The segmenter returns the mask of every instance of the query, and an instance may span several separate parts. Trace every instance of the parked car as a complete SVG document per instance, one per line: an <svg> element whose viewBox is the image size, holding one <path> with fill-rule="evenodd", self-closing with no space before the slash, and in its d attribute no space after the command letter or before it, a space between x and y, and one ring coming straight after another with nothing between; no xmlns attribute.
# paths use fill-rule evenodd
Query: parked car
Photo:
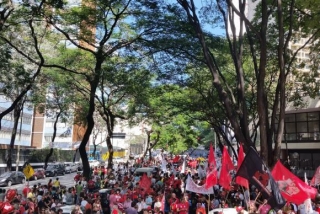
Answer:
<svg viewBox="0 0 320 214"><path fill-rule="evenodd" d="M134 175L137 176L142 176L143 174L147 174L149 176L153 174L155 170L155 168L153 167L141 167L143 168L139 168L135 170Z"/></svg>
<svg viewBox="0 0 320 214"><path fill-rule="evenodd" d="M78 168L78 165L74 163L64 163L65 165L65 172L68 173L76 172Z"/></svg>
<svg viewBox="0 0 320 214"><path fill-rule="evenodd" d="M98 167L100 163L99 161L95 160L89 160L89 163L90 167Z"/></svg>
<svg viewBox="0 0 320 214"><path fill-rule="evenodd" d="M71 173L71 164L66 163L64 164L65 166L65 173Z"/></svg>
<svg viewBox="0 0 320 214"><path fill-rule="evenodd" d="M33 176L31 176L29 180L37 180L43 178L47 177L46 176L45 174L46 174L45 170L42 168L37 168L39 169L34 169L34 173Z"/></svg>
<svg viewBox="0 0 320 214"><path fill-rule="evenodd" d="M0 175L0 186L9 186L9 187L13 184L22 184L26 182L26 178L24 174L22 172L18 171L19 172L14 171L12 172L6 172Z"/></svg>
<svg viewBox="0 0 320 214"><path fill-rule="evenodd" d="M78 170L78 164L74 163L72 163L71 166L71 171L73 172L77 172Z"/></svg>
<svg viewBox="0 0 320 214"><path fill-rule="evenodd" d="M46 170L46 174L44 174L48 177L53 177L59 175L64 175L66 173L65 170L65 165L61 163L56 163L48 165L47 169Z"/></svg>

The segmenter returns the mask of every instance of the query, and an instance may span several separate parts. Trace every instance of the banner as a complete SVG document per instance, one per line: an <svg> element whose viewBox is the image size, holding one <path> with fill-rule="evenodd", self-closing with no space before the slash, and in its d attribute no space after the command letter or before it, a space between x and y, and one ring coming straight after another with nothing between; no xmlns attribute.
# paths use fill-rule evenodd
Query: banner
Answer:
<svg viewBox="0 0 320 214"><path fill-rule="evenodd" d="M194 182L190 176L188 176L186 183L186 190L192 192L198 193L201 194L212 194L214 193L213 188L206 189L205 186L200 186L194 183Z"/></svg>
<svg viewBox="0 0 320 214"><path fill-rule="evenodd" d="M121 150L117 151L114 151L113 154L113 158L119 157L120 158L125 157L125 150ZM109 153L108 151L101 156L101 157L103 160L107 160L109 157Z"/></svg>

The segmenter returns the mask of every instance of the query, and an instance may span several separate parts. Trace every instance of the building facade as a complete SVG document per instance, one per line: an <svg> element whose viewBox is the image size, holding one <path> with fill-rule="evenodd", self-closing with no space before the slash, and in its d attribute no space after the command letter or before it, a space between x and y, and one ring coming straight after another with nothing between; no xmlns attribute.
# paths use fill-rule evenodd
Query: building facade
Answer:
<svg viewBox="0 0 320 214"><path fill-rule="evenodd" d="M16 146L27 147L31 147L32 126L33 122L33 109L29 107L25 104L21 113L21 117L19 120L17 134L15 140L15 144ZM11 139L12 129L14 125L14 120L13 111L6 115L5 115L1 121L0 140L0 148L7 148L10 143ZM11 106L12 102L12 101L8 99L3 96L0 96L0 112L2 112Z"/></svg>

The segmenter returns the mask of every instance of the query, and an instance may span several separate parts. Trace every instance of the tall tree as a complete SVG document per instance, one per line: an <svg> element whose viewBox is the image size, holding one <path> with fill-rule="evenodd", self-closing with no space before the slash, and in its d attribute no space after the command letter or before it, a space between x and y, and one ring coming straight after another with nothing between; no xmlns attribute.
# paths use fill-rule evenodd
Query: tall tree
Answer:
<svg viewBox="0 0 320 214"><path fill-rule="evenodd" d="M58 9L51 13L44 14L46 21L56 32L62 36L82 53L88 53L89 58L85 59L87 64L81 64L84 66L76 71L73 68L74 64L67 63L68 57L63 65L58 66L66 71L71 72L80 76L87 82L81 86L88 92L88 109L86 117L87 123L85 132L79 148L80 155L83 163L84 175L88 178L90 171L87 154L85 149L93 128L94 124L93 114L96 107L96 99L99 95L98 87L104 74L104 64L106 60L111 58L115 55L120 55L123 53L128 52L137 48L133 44L138 41L142 37L152 33L151 29L144 28L136 24L135 21L143 17L144 12L142 2L133 2L129 0L109 1L88 1L84 4L82 4L78 7L65 7ZM84 56L84 54L81 54L77 57Z"/></svg>
<svg viewBox="0 0 320 214"><path fill-rule="evenodd" d="M113 156L113 146L111 140L113 136L114 126L122 120L126 119L130 116L129 112L128 103L133 102L134 98L139 96L145 90L150 87L151 72L139 64L146 63L144 59L136 53L134 54L123 53L114 57L110 57L103 65L103 75L99 84L99 90L102 94L96 97L98 104L98 108L100 115L105 122L107 130L106 142L108 147L109 156L108 161L108 167L111 167Z"/></svg>
<svg viewBox="0 0 320 214"><path fill-rule="evenodd" d="M246 0L239 0L237 4L230 0L221 0L213 1L203 8L207 16L219 14L224 24L225 32L229 45L229 54L233 61L233 71L236 76L237 85L236 94L229 91L219 65L216 60L216 54L211 51L207 41L207 34L204 30L198 17L197 9L193 0L177 0L185 12L188 22L193 28L195 37L201 46L203 57L212 77L212 81L227 118L230 123L238 142L243 142L247 146L254 146L248 127L250 127L247 101L245 96L246 82L246 72L243 66L244 54L250 54L255 76L250 80L255 82L255 87L250 89L256 93L257 110L259 130L261 155L264 161L272 165L280 156L280 152L283 132L284 128L284 117L286 97L286 89L285 87L287 76L290 72L292 61L296 55L290 55L288 48L289 43L292 38L293 27L296 23L295 16L299 14L294 13L295 1L291 0L286 1L278 0L275 4L266 0L262 0L257 8L256 19L252 21L246 17ZM276 62L278 69L272 71L276 73L270 74L267 70ZM271 97L268 93L271 86L275 89ZM274 55L272 47L277 49L277 56L269 58ZM318 30L310 31L312 37ZM276 21L270 22L271 17ZM276 77L278 81L273 81ZM273 143L275 149L273 152Z"/></svg>

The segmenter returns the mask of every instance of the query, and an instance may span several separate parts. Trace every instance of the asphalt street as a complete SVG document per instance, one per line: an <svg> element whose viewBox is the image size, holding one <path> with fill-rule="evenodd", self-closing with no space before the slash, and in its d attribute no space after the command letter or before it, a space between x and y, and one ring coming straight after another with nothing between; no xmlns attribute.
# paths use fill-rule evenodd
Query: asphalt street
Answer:
<svg viewBox="0 0 320 214"><path fill-rule="evenodd" d="M41 179L30 181L29 182L29 186L31 187L39 183L42 185L44 185L48 184L49 179L52 179L52 181L56 180L57 177L59 178L61 186L62 185L64 185L68 187L74 186L75 182L74 181L74 176L76 175L75 171L74 173L68 174L62 175L64 176L49 177L43 178L45 179ZM26 184L16 184L18 185L13 185L10 187L0 187L0 188L5 189L17 189L19 193L21 193Z"/></svg>

